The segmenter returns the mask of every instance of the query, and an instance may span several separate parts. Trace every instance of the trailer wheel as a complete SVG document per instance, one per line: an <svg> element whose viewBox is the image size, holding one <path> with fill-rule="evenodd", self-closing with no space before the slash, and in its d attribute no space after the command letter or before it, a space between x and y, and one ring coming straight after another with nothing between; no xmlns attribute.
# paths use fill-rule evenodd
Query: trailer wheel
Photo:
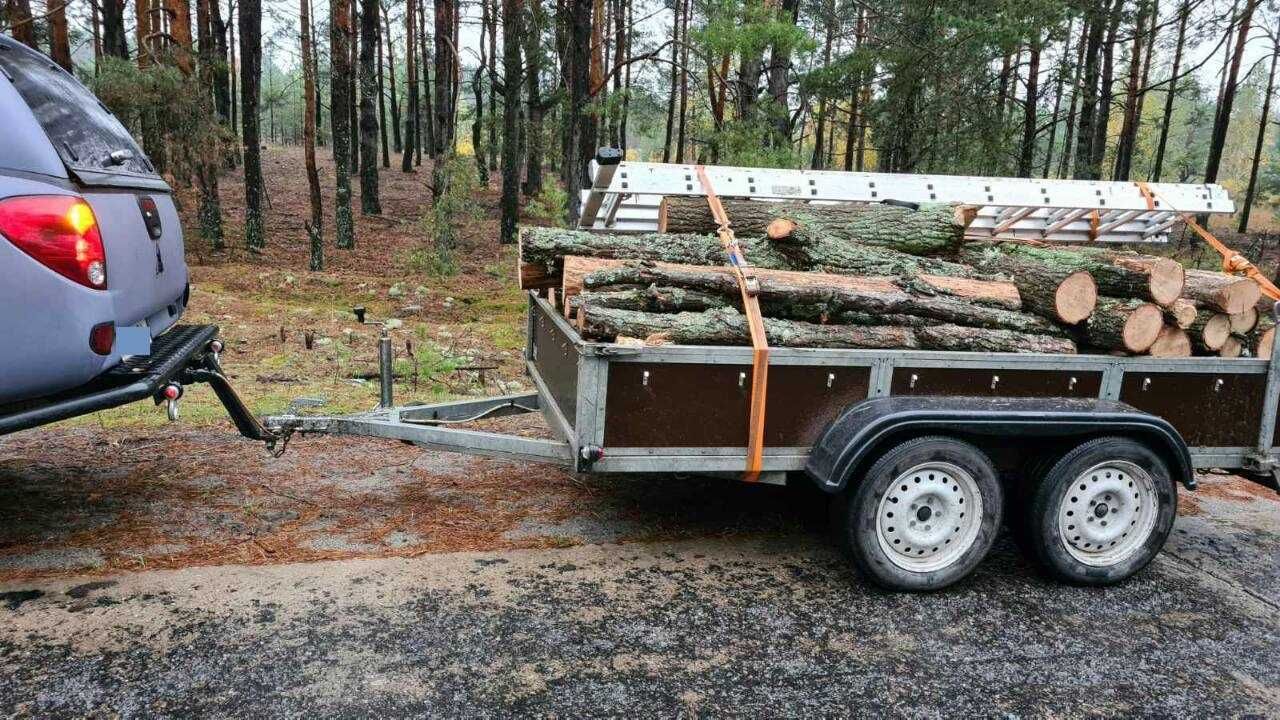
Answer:
<svg viewBox="0 0 1280 720"><path fill-rule="evenodd" d="M1004 496L994 467L987 455L971 444L947 437L931 436L906 441L885 453L852 490L846 492L837 514L842 544L849 549L856 566L875 583L889 589L918 591L943 588L967 576L988 553L999 527Z"/></svg>
<svg viewBox="0 0 1280 720"><path fill-rule="evenodd" d="M1068 582L1090 585L1110 585L1127 579L1145 567L1161 549L1171 531L1176 513L1177 488L1163 459L1144 444L1122 437L1104 437L1085 442L1062 457L1045 475L1037 487L1029 509L1034 555L1051 575Z"/></svg>

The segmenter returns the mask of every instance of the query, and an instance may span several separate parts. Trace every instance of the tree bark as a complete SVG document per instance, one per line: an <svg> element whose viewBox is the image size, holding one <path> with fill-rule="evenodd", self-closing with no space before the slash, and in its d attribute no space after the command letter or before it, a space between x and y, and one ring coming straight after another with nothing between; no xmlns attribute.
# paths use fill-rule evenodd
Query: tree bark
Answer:
<svg viewBox="0 0 1280 720"><path fill-rule="evenodd" d="M378 121L381 151L381 164L383 168L390 168L390 150L387 126L387 118L384 73L385 64L384 59L384 34L379 30L377 46L377 71ZM380 0L376 0L379 4L378 10L381 15L383 11ZM386 23L382 23L379 28L384 27ZM389 37L385 39L389 41Z"/></svg>
<svg viewBox="0 0 1280 720"><path fill-rule="evenodd" d="M1066 119L1063 130L1064 140L1062 153L1060 157L1057 176L1061 178L1068 177L1068 171L1072 157L1072 152L1077 112L1077 105L1080 101L1082 92L1081 81L1088 35L1091 27L1087 14L1083 20L1081 35L1077 42L1077 47L1075 63L1072 69L1072 78L1071 83L1072 91Z"/></svg>
<svg viewBox="0 0 1280 720"><path fill-rule="evenodd" d="M768 343L776 347L878 348L1033 353L1075 353L1075 345L1068 339L1008 331L944 325L922 328L910 328L886 326L830 325L766 318L764 322ZM619 336L642 338L653 344L668 343L714 345L742 345L749 343L749 332L745 316L733 309L715 309L704 312L683 312L672 314L647 313L585 305L580 310L582 334L589 339L614 340Z"/></svg>
<svg viewBox="0 0 1280 720"><path fill-rule="evenodd" d="M355 246L354 225L351 203L351 116L349 110L352 102L351 93L351 78L353 71L351 63L351 46L353 31L351 23L351 0L330 0L330 85L332 141L336 181L335 210L335 231L337 247L347 249ZM249 115L246 105L246 121Z"/></svg>
<svg viewBox="0 0 1280 720"><path fill-rule="evenodd" d="M1081 97L1075 156L1072 176L1076 179L1098 179L1097 168L1092 165L1095 124L1098 120L1097 115L1100 53L1106 24L1108 2L1104 2L1101 13L1094 7L1087 17L1088 33L1086 37L1084 75Z"/></svg>
<svg viewBox="0 0 1280 720"><path fill-rule="evenodd" d="M29 0L6 0L6 13L10 32L14 39L25 44L34 49L40 50L36 39L34 22Z"/></svg>
<svg viewBox="0 0 1280 720"><path fill-rule="evenodd" d="M302 60L304 79L304 142L305 164L308 181L309 193L310 221L304 225L309 241L309 269L313 271L323 271L323 214L320 184L316 162L316 119L315 115L316 91L313 39L311 35L310 10L310 0L300 0L300 13Z"/></svg>
<svg viewBox="0 0 1280 720"><path fill-rule="evenodd" d="M261 167L261 142L259 130L259 102L261 67L261 11L260 0L241 0L238 15L239 44L240 58L239 69L242 111L242 135L244 158L245 202L245 238L247 247L253 251L260 250L265 244L263 213L263 197L265 193Z"/></svg>
<svg viewBox="0 0 1280 720"><path fill-rule="evenodd" d="M1035 29L1029 48L1028 76L1026 82L1026 97L1024 101L1023 133L1018 166L1018 177L1031 178L1038 125L1038 112L1039 90L1038 81L1041 50L1041 38L1039 29Z"/></svg>
<svg viewBox="0 0 1280 720"><path fill-rule="evenodd" d="M524 35L525 73L527 116L525 163L525 181L521 190L525 196L532 197L541 194L543 181L543 149L544 145L543 116L545 111L540 91L542 55L541 37L543 17L540 0L536 0L528 5L528 27Z"/></svg>
<svg viewBox="0 0 1280 720"><path fill-rule="evenodd" d="M1010 257L1029 263L1068 272L1085 271L1092 275L1100 293L1115 297L1136 297L1167 306L1183 294L1185 276L1181 265L1172 260L1122 252L1084 248L1065 248L1017 242L994 242L990 243L972 243L964 247L960 254L961 260L981 269L988 268L999 271ZM1009 272L1024 272L1022 265L1009 265Z"/></svg>
<svg viewBox="0 0 1280 720"><path fill-rule="evenodd" d="M47 4L47 10L50 35L50 57L60 66L69 72L74 71L71 55L67 16L66 15L66 3L61 0L50 0Z"/></svg>
<svg viewBox="0 0 1280 720"><path fill-rule="evenodd" d="M841 313L862 313L870 316L904 315L957 325L1061 336L1063 331L1046 319L1018 311L981 304L967 299L928 291L916 284L891 278L867 277L846 277L800 272L758 270L759 298L764 314L770 317L817 322L837 321ZM676 288L733 299L740 297L738 281L730 269L666 264L642 264L634 262L598 270L582 278L583 287L590 293L617 288L650 287Z"/></svg>
<svg viewBox="0 0 1280 720"><path fill-rule="evenodd" d="M1137 140L1138 124L1140 122L1138 102L1143 59L1143 50L1147 32L1146 25L1149 13L1149 6L1146 0L1141 0L1136 14L1127 81L1123 121L1117 144L1113 180L1128 181L1131 171L1133 154Z"/></svg>
<svg viewBox="0 0 1280 720"><path fill-rule="evenodd" d="M519 212L519 179L520 157L518 138L518 129L520 109L521 73L520 41L523 0L503 0L503 113L501 217L500 240L502 244L516 243L516 228Z"/></svg>
<svg viewBox="0 0 1280 720"><path fill-rule="evenodd" d="M667 163L671 161L673 132L675 123L675 111L677 100L677 89L680 70L679 53L681 46L680 32L681 26L681 9L683 5L683 0L675 0L672 4L673 17L671 34L672 38L670 66L671 66L662 162Z"/></svg>
<svg viewBox="0 0 1280 720"><path fill-rule="evenodd" d="M909 253L926 254L956 249L963 241L964 228L972 217L966 205L926 204L915 210L899 206L875 204L845 203L826 205L811 205L801 202L766 202L725 198L722 203L737 235L742 236L768 234L776 241L804 231L804 225L814 225L851 243L885 246ZM667 196L662 200L659 211L659 232L714 234L718 227L704 197ZM776 223L780 219L790 223Z"/></svg>
<svg viewBox="0 0 1280 720"><path fill-rule="evenodd" d="M124 24L124 11L122 5L115 0L101 0L100 6L103 26L102 35L103 53L108 56L124 59L128 59L129 55Z"/></svg>
<svg viewBox="0 0 1280 720"><path fill-rule="evenodd" d="M387 58L387 75L389 82L389 92L392 140L392 150L398 154L402 153L404 148L401 130L401 116L396 78L396 63L394 49L394 40L386 7L382 6L383 23L385 43Z"/></svg>
<svg viewBox="0 0 1280 720"><path fill-rule="evenodd" d="M417 28L414 17L415 1L409 0L406 4L406 16L405 20L406 38L405 64L406 68L406 107L404 133L404 144L401 162L401 170L406 173L413 172L413 161L418 142L417 133L420 112L415 48Z"/></svg>
<svg viewBox="0 0 1280 720"><path fill-rule="evenodd" d="M374 105L374 97L381 97L378 79L376 54L379 40L379 0L361 0L360 31L361 35L359 51L360 73L360 97L359 106L361 209L364 215L378 215L382 213L379 194L378 157L378 117Z"/></svg>
<svg viewBox="0 0 1280 720"><path fill-rule="evenodd" d="M1109 123L1114 94L1113 90L1116 37L1123 12L1124 0L1115 0L1110 12L1103 54L1103 64L1099 90L1100 98L1094 126L1094 135L1091 150L1090 172L1093 178L1101 178L1103 162L1105 158Z"/></svg>

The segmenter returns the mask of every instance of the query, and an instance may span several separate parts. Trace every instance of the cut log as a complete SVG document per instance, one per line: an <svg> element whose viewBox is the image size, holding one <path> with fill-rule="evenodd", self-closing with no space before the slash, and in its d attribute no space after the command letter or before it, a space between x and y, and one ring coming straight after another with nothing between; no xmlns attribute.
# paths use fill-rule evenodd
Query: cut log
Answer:
<svg viewBox="0 0 1280 720"><path fill-rule="evenodd" d="M1218 351L1227 340L1231 333L1231 320L1229 315L1211 310L1200 310L1192 324L1186 330L1194 346L1203 352L1212 353Z"/></svg>
<svg viewBox="0 0 1280 720"><path fill-rule="evenodd" d="M1012 254L1001 252L998 246L988 245L983 248L966 249L961 256L979 271L1001 275L1008 278L1018 289L1025 308L1042 316L1071 325L1084 321L1093 311L1098 299L1098 289L1089 271L1076 268L1047 265Z"/></svg>
<svg viewBox="0 0 1280 720"><path fill-rule="evenodd" d="M815 322L830 322L844 312L908 315L926 318L939 322L978 328L1004 329L1029 333L1062 336L1064 331L1050 321L1027 313L982 305L956 297L922 292L911 284L887 278L847 277L784 271L756 271L758 296L765 316ZM583 278L583 287L590 290L626 287L682 288L702 293L718 294L728 299L739 298L740 292L735 276L725 268L628 263L594 272Z"/></svg>
<svg viewBox="0 0 1280 720"><path fill-rule="evenodd" d="M1105 350L1118 350L1135 354L1146 352L1156 340L1164 326L1163 313L1158 305L1134 299L1101 298L1090 318L1078 328L1085 344Z"/></svg>
<svg viewBox="0 0 1280 720"><path fill-rule="evenodd" d="M753 268L752 272L757 277L776 277L788 282L857 288L874 287L902 287L919 294L952 296L978 304L1018 311L1023 305L1016 285L1009 282L932 275L924 274L908 280L888 277L864 277L823 273L809 273ZM583 291L585 277L598 271L636 265L635 261L569 256L563 259L562 282L561 289L566 299ZM698 266L656 262L644 264L660 270L711 272L733 275L728 266ZM613 284L602 277L597 285Z"/></svg>
<svg viewBox="0 0 1280 720"><path fill-rule="evenodd" d="M1164 308L1164 312L1166 321L1182 329L1188 328L1195 321L1198 314L1198 309L1194 302L1188 299L1180 298Z"/></svg>
<svg viewBox="0 0 1280 720"><path fill-rule="evenodd" d="M1075 353L1075 345L1068 339L1008 331L939 325L920 329L886 326L830 325L766 318L764 322L769 343L776 347L927 349L996 352L1043 353ZM746 345L750 340L745 316L735 310L726 309L695 313L656 314L589 306L581 308L582 334L589 339L610 341L619 336L644 338L650 344L663 341L680 344L713 345Z"/></svg>
<svg viewBox="0 0 1280 720"><path fill-rule="evenodd" d="M1156 340L1149 348L1149 354L1154 357L1189 357L1192 353L1192 344L1187 332L1172 325L1165 325L1159 332Z"/></svg>
<svg viewBox="0 0 1280 720"><path fill-rule="evenodd" d="M1092 275L1099 293L1114 297L1134 297L1151 301L1163 306L1171 303L1182 294L1183 270L1181 265L1171 260L1103 250L1069 249L1035 243L1005 242L970 243L961 249L960 260L982 270L990 270L1014 276L1028 266L1038 266L1063 277L1072 272L1085 271Z"/></svg>
<svg viewBox="0 0 1280 720"><path fill-rule="evenodd" d="M663 313L686 312L701 312L706 310L737 307L735 302L721 294L701 292L684 288L651 286L645 287L612 287L573 296L565 305L573 312L585 306L595 306L608 308Z"/></svg>
<svg viewBox="0 0 1280 720"><path fill-rule="evenodd" d="M698 235L647 234L639 235L604 235L575 230L537 227L522 227L519 234L519 275L521 289L540 289L560 286L563 257L580 256L661 261L702 265L726 265L727 256L717 238ZM747 257L754 266L769 268L786 268L788 263L763 240L744 240L742 244Z"/></svg>
<svg viewBox="0 0 1280 720"><path fill-rule="evenodd" d="M1274 342L1275 330L1275 323L1269 318L1263 317L1255 329L1249 336L1250 340L1249 347L1253 350L1256 357L1269 360L1271 359Z"/></svg>
<svg viewBox="0 0 1280 720"><path fill-rule="evenodd" d="M1222 273L1202 270L1186 270L1185 296L1204 306L1229 314L1242 312L1256 304L1261 296L1260 287L1251 279Z"/></svg>
<svg viewBox="0 0 1280 720"><path fill-rule="evenodd" d="M1244 341L1241 336L1232 334L1218 351L1217 353L1220 357L1229 358L1235 358L1239 357L1243 354L1244 346Z"/></svg>
<svg viewBox="0 0 1280 720"><path fill-rule="evenodd" d="M789 228L814 223L841 230L849 241L861 244L877 245L913 253L939 252L962 243L964 230L976 214L976 207L951 204L923 204L917 209L880 204L838 203L817 205L794 201L777 202L722 198L722 204L738 237L768 235L775 240L790 235ZM713 234L718 229L705 198L666 196L661 203L659 211L659 232Z"/></svg>
<svg viewBox="0 0 1280 720"><path fill-rule="evenodd" d="M912 276L927 274L957 277L972 277L973 269L965 265L936 258L922 257L867 241L857 230L846 227L831 227L815 223L798 224L787 237L769 241L772 248L785 259L793 269L822 271L842 274Z"/></svg>
<svg viewBox="0 0 1280 720"><path fill-rule="evenodd" d="M1231 332L1237 335L1244 335L1252 331L1259 321L1259 312L1255 306L1238 313L1230 314Z"/></svg>

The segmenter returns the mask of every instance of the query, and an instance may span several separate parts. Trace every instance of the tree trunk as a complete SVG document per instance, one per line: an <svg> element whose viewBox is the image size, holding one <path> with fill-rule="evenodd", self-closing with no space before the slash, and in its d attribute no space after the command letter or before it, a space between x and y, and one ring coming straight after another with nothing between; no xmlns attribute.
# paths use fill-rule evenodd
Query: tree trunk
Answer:
<svg viewBox="0 0 1280 720"><path fill-rule="evenodd" d="M1077 43L1076 59L1072 71L1072 78L1071 82L1072 92L1067 116L1063 130L1064 140L1063 150L1060 157L1057 175L1060 179L1068 177L1075 131L1077 108L1082 92L1081 81L1088 35L1090 31L1089 17L1086 15L1083 22L1081 35Z"/></svg>
<svg viewBox="0 0 1280 720"><path fill-rule="evenodd" d="M259 130L259 102L261 67L261 11L260 0L240 0L238 16L240 62L239 66L242 112L242 134L244 159L245 209L245 241L249 250L256 251L265 246L263 211L264 189L261 166L261 142Z"/></svg>
<svg viewBox="0 0 1280 720"><path fill-rule="evenodd" d="M775 148L784 148L790 146L792 127L788 101L791 66L791 48L786 40L771 45L769 64L767 72L767 90L771 100L769 115L771 127L771 146ZM777 20L795 25L798 19L799 0L781 0Z"/></svg>
<svg viewBox="0 0 1280 720"><path fill-rule="evenodd" d="M527 18L529 26L524 34L525 42L525 74L527 113L525 179L522 191L528 197L538 196L542 191L543 175L542 169L544 148L543 116L545 111L540 91L542 52L541 39L543 15L541 9L541 0L535 0L530 4Z"/></svg>
<svg viewBox="0 0 1280 720"><path fill-rule="evenodd" d="M6 0L7 17L10 33L14 39L38 50L40 50L36 39L34 22L29 0Z"/></svg>
<svg viewBox="0 0 1280 720"><path fill-rule="evenodd" d="M1216 272L1192 269L1186 271L1186 279L1184 295L1201 305L1228 314L1239 313L1255 306L1261 297L1260 287L1251 279Z"/></svg>
<svg viewBox="0 0 1280 720"><path fill-rule="evenodd" d="M471 82L474 98L473 117L471 127L471 138L474 156L477 168L477 177L482 187L487 187L489 182L488 167L484 145L484 101L483 88L484 62L473 71Z"/></svg>
<svg viewBox="0 0 1280 720"><path fill-rule="evenodd" d="M218 182L218 174L223 150L221 139L192 148L194 157L196 178L199 192L198 223L202 238L208 241L214 250L224 249L221 201ZM198 65L198 81L202 92L199 103L202 112L212 117L213 113L215 78L212 9L216 4L216 0L197 0L197 35L199 44Z"/></svg>
<svg viewBox="0 0 1280 720"><path fill-rule="evenodd" d="M1135 299L1104 298L1099 298L1097 305L1088 320L1079 326L1081 342L1095 348L1106 350L1119 350L1134 354L1146 352L1156 341L1164 325L1163 313L1157 305Z"/></svg>
<svg viewBox="0 0 1280 720"><path fill-rule="evenodd" d="M502 244L516 243L516 229L519 211L519 179L520 157L518 138L518 129L520 109L521 73L520 41L523 0L503 0L503 113L501 217L500 240Z"/></svg>
<svg viewBox="0 0 1280 720"><path fill-rule="evenodd" d="M692 11L692 0L683 0L682 24L681 35L683 39L680 64L682 68L680 75L680 84L675 162L679 164L684 162L686 143L686 127L688 96L688 71L689 63L688 59L689 47L688 39L689 17Z"/></svg>
<svg viewBox="0 0 1280 720"><path fill-rule="evenodd" d="M1039 91L1038 81L1041 49L1040 31L1036 29L1030 43L1028 73L1026 84L1026 97L1024 103L1023 134L1018 167L1018 177L1031 178L1037 132Z"/></svg>
<svg viewBox="0 0 1280 720"><path fill-rule="evenodd" d="M876 348L1035 353L1075 353L1072 341L1061 338L1008 331L944 325L914 329L888 326L828 325L768 318L764 322L768 343L776 347ZM746 345L750 339L745 316L733 309L714 309L706 312L665 314L639 312L584 305L580 310L582 334L589 339L613 341L620 336L640 338L655 344L665 343L713 345Z"/></svg>
<svg viewBox="0 0 1280 720"><path fill-rule="evenodd" d="M1277 61L1280 56L1280 36L1277 36L1276 43L1273 47L1265 93L1262 108L1251 164L1248 184L1237 231L1242 234L1247 232L1252 207L1255 198L1259 168L1266 132L1270 123L1270 110L1276 77Z"/></svg>
<svg viewBox="0 0 1280 720"><path fill-rule="evenodd" d="M320 184L316 162L316 119L314 109L316 105L316 90L313 41L310 29L310 0L300 0L300 13L302 60L304 79L304 142L305 164L309 189L310 220L304 226L308 236L310 249L309 268L313 271L323 271L323 214Z"/></svg>
<svg viewBox="0 0 1280 720"><path fill-rule="evenodd" d="M1142 52L1147 32L1146 27L1149 11L1148 3L1144 1L1139 3L1135 20L1125 99L1123 121L1117 145L1113 180L1128 181L1131 171L1133 154L1137 139L1138 125L1140 121L1138 102L1143 56Z"/></svg>
<svg viewBox="0 0 1280 720"><path fill-rule="evenodd" d="M677 89L680 70L679 53L681 46L681 11L683 4L683 0L676 0L672 3L673 19L672 23L671 67L662 162L667 163L671 161L673 132L675 123L675 111L677 100Z"/></svg>
<svg viewBox="0 0 1280 720"><path fill-rule="evenodd" d="M1106 154L1107 136L1114 93L1114 60L1117 32L1123 13L1124 0L1116 0L1111 8L1104 48L1102 73L1100 83L1100 99L1094 126L1094 135L1091 148L1092 154L1090 169L1093 178L1101 178L1103 162Z"/></svg>
<svg viewBox="0 0 1280 720"><path fill-rule="evenodd" d="M336 181L335 210L335 231L337 248L352 249L355 244L350 177L352 171L350 109L352 99L350 94L353 69L351 62L351 46L353 31L351 23L351 0L330 0L331 16L330 31L331 71L330 84L332 140Z"/></svg>
<svg viewBox="0 0 1280 720"><path fill-rule="evenodd" d="M47 5L47 11L50 35L50 57L59 65L69 72L73 72L74 68L72 62L66 10L66 3L62 0L48 0Z"/></svg>
<svg viewBox="0 0 1280 720"><path fill-rule="evenodd" d="M1189 0L1183 0L1179 10L1178 32L1172 64L1171 74L1166 91L1165 103L1155 158L1150 178L1154 182L1160 182L1168 135L1172 117L1174 100L1176 96L1178 76L1185 44L1187 24L1190 12Z"/></svg>
<svg viewBox="0 0 1280 720"><path fill-rule="evenodd" d="M380 25L378 18L380 0L361 0L360 23L361 37L359 51L360 73L359 128L361 191L361 208L363 214L381 214L378 168L378 118L374 105L374 98L380 96L376 62L376 54Z"/></svg>
<svg viewBox="0 0 1280 720"><path fill-rule="evenodd" d="M1092 165L1094 128L1097 118L1099 70L1099 59L1106 22L1105 2L1101 13L1094 9L1087 18L1088 34L1086 38L1083 86L1080 93L1081 98L1075 156L1072 177L1076 179L1099 179L1096 170Z"/></svg>
<svg viewBox="0 0 1280 720"><path fill-rule="evenodd" d="M1246 0L1240 19L1235 49L1229 68L1220 105L1217 112L1210 142L1204 182L1213 183L1217 181L1219 168L1223 152L1238 84L1238 76L1245 45L1247 41L1253 14L1258 4L1258 0Z"/></svg>
<svg viewBox="0 0 1280 720"><path fill-rule="evenodd" d="M406 16L405 20L406 38L405 64L406 68L406 107L404 133L404 143L401 161L401 171L407 173L412 172L414 155L417 148L417 129L419 125L419 99L416 63L416 23L414 18L415 0L410 0L406 4Z"/></svg>
<svg viewBox="0 0 1280 720"><path fill-rule="evenodd" d="M124 11L121 3L116 0L101 0L101 9L103 28L102 33L103 53L108 56L124 59L128 59L129 55L124 24Z"/></svg>
<svg viewBox="0 0 1280 720"><path fill-rule="evenodd" d="M917 210L892 205L848 203L813 205L802 202L767 202L726 198L721 201L737 235L741 236L769 234L774 240L786 238L806 224L814 224L857 243L887 246L904 252L926 254L954 249L961 244L965 227L971 218L968 205L924 204ZM714 234L718 229L705 197L666 196L660 203L658 232Z"/></svg>
<svg viewBox="0 0 1280 720"><path fill-rule="evenodd" d="M1074 17L1068 23L1067 38L1064 43L1063 54L1059 61L1056 74L1057 76L1054 94L1054 101L1049 128L1049 134L1046 145L1046 152L1042 178L1048 179L1051 173L1058 128L1060 112L1069 55L1070 56L1072 31L1074 24Z"/></svg>
<svg viewBox="0 0 1280 720"><path fill-rule="evenodd" d="M498 170L497 117L497 73L496 69L497 59L497 28L499 21L498 0L482 0L489 9L489 34L488 38L489 46L489 64L487 71L489 82L487 137L487 170Z"/></svg>
<svg viewBox="0 0 1280 720"><path fill-rule="evenodd" d="M384 76L384 36L382 32L378 32L377 51L377 71L378 121L381 151L381 164L383 168L390 168L390 149L388 139L386 103ZM382 8L379 2L378 12L382 14ZM379 28L385 26L384 22Z"/></svg>
<svg viewBox="0 0 1280 720"><path fill-rule="evenodd" d="M432 157L437 167L433 183L435 196L439 197L443 190L439 167L443 158L453 150L455 137L454 124L455 117L453 104L455 76L455 59L452 40L456 18L456 0L434 0L434 70L433 85L434 116L433 120L434 138Z"/></svg>
<svg viewBox="0 0 1280 720"><path fill-rule="evenodd" d="M580 211L580 192L587 184L587 162L591 158L595 137L594 126L589 115L590 89L590 44L592 20L592 0L566 0L567 13L563 20L568 23L570 37L567 73L568 103L564 111L565 150L561 172L565 182L565 191L568 197L566 220L570 226L576 224Z"/></svg>
<svg viewBox="0 0 1280 720"><path fill-rule="evenodd" d="M394 51L394 40L386 7L382 6L382 11L384 34L387 57L387 75L389 82L391 127L392 137L392 150L398 154L405 152L401 131L401 117L396 78L396 63ZM406 63L410 57L406 56Z"/></svg>

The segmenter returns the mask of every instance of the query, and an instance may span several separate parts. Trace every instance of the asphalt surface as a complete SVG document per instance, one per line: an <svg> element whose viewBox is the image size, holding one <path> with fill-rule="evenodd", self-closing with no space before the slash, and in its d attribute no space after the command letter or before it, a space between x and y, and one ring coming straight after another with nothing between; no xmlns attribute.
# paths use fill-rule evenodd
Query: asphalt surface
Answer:
<svg viewBox="0 0 1280 720"><path fill-rule="evenodd" d="M0 587L0 705L7 715L37 717L155 717L582 716L1060 716L1280 716L1280 502L1264 495L1237 491L1202 496L1178 524L1164 554L1136 579L1110 590L1066 587L1041 579L1006 538L972 577L948 591L927 595L886 594L861 582L813 528L673 542L584 545L562 549L450 554L253 567L226 566L11 583Z"/></svg>

